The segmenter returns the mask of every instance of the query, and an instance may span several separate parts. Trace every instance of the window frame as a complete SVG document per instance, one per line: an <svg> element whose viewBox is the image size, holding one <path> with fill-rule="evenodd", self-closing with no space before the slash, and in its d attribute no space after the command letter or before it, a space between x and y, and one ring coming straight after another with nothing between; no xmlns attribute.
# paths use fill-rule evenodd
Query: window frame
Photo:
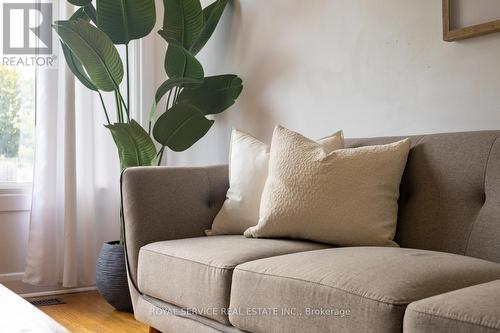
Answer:
<svg viewBox="0 0 500 333"><path fill-rule="evenodd" d="M25 212L31 210L31 190L32 188L31 183L16 183L16 185L8 187L5 186L6 182L0 185L0 212Z"/></svg>

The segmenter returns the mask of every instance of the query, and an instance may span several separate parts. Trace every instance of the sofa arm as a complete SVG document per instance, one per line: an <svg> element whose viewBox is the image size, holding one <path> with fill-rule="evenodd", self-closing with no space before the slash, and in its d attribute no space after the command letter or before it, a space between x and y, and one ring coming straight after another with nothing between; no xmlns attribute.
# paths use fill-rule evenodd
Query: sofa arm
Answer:
<svg viewBox="0 0 500 333"><path fill-rule="evenodd" d="M500 280L489 282L457 290L425 299L412 303L407 307L404 318L404 332L415 333L495 333L500 332Z"/></svg>
<svg viewBox="0 0 500 333"><path fill-rule="evenodd" d="M204 236L204 229L209 229L225 198L228 186L228 166L213 166L211 167L140 167L126 169L122 174L121 185L123 212L123 230L125 242L128 268L131 279L136 285L137 279L137 268L139 251L141 247L152 242L193 237Z"/></svg>

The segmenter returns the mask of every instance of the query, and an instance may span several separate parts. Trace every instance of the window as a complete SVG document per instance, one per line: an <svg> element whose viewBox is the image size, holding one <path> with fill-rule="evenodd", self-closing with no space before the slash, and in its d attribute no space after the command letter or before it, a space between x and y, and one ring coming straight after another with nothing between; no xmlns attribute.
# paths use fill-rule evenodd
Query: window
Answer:
<svg viewBox="0 0 500 333"><path fill-rule="evenodd" d="M8 67L0 64L0 189L12 189L31 185L33 175L35 120L35 71L34 67Z"/></svg>

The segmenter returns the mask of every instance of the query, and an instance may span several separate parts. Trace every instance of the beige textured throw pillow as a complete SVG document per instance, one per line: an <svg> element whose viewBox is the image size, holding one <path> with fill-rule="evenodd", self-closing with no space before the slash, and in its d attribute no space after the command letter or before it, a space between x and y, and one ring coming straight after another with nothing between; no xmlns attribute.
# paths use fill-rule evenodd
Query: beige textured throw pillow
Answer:
<svg viewBox="0 0 500 333"><path fill-rule="evenodd" d="M235 129L232 132L229 162L229 179L230 187L227 193L223 206L214 220L211 230L206 231L206 235L238 234L242 235L246 229L257 224L259 220L259 210L262 192L268 175L269 151L268 145L245 133ZM319 140L318 143L325 151L330 152L344 147L343 133L340 131L330 136Z"/></svg>
<svg viewBox="0 0 500 333"><path fill-rule="evenodd" d="M283 127L276 127L273 136L270 155L269 173L261 199L259 224L244 231L246 237L289 238L306 239L341 246L398 246L393 240L395 235L400 184L410 147L409 139L385 145L336 150L327 154L319 144Z"/></svg>

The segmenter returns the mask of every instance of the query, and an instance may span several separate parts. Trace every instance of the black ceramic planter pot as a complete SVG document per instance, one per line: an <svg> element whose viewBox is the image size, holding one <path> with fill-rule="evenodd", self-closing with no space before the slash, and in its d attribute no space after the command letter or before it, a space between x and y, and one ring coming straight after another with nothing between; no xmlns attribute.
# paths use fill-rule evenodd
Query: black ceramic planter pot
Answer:
<svg viewBox="0 0 500 333"><path fill-rule="evenodd" d="M128 284L126 271L124 247L117 242L104 243L97 259L96 270L96 281L97 289L104 299L116 309L125 312L132 312L133 310Z"/></svg>

